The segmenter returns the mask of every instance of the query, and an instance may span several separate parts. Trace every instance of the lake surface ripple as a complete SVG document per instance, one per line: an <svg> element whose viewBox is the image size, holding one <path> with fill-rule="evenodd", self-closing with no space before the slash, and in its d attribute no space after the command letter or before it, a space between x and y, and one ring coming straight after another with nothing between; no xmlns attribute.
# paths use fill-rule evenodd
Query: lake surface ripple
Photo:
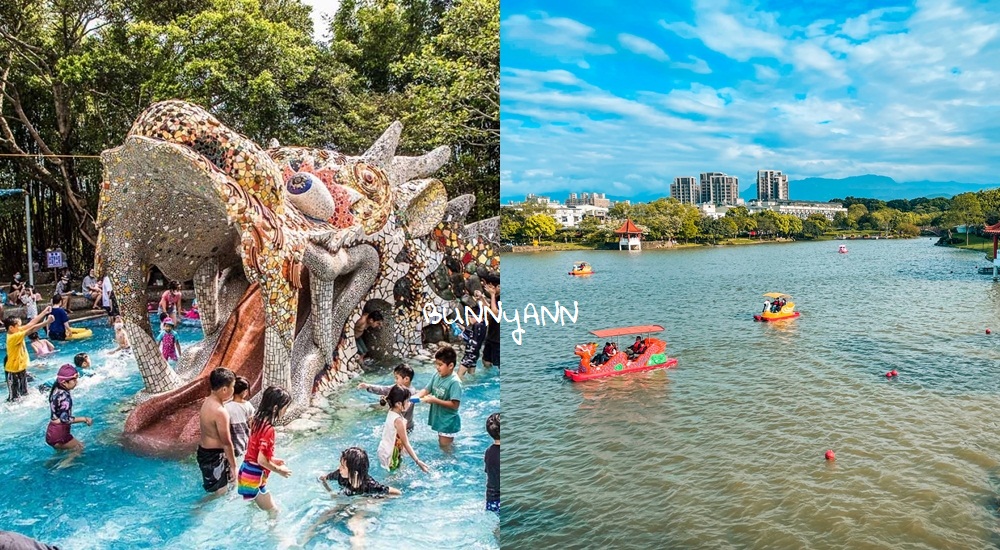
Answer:
<svg viewBox="0 0 1000 550"><path fill-rule="evenodd" d="M504 324L502 391L504 427L502 546L512 548L986 548L1000 545L997 490L1000 485L1000 442L995 415L1000 391L999 334L985 335L987 326L1000 331L1000 284L974 271L983 254L936 247L928 237L904 241L834 241L634 253L601 251L504 255L504 305L509 308L579 301L579 321L565 326L527 327L521 347L508 337L513 324ZM573 384L561 377L562 369L576 366L572 345L590 340L587 330L647 323L664 325L669 354L680 359L675 369ZM772 325L752 322L768 290L792 294L801 318ZM583 280L565 274L577 259L591 262L597 274ZM824 461L826 449L836 450L836 462ZM899 370L898 379L886 380L885 372ZM848 244L849 254L836 253L841 242Z"/></svg>

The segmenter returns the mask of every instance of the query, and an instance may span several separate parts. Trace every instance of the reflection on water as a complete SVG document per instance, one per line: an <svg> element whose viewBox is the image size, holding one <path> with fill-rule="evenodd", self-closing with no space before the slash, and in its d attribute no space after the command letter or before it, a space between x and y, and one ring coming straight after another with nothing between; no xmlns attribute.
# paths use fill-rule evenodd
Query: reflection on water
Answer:
<svg viewBox="0 0 1000 550"><path fill-rule="evenodd" d="M927 238L902 241L853 241L848 254L838 254L836 241L674 251L561 253L505 256L505 304L580 301L580 317L576 325L531 328L520 347L504 339L503 403L509 428L503 467L504 503L501 544L513 548L552 547L580 548L757 547L763 548L928 547L981 548L997 544L1000 455L995 409L1000 388L999 337L985 334L987 326L1000 331L1000 285L973 270L981 255L932 246ZM574 384L561 378L561 369L575 364L572 345L590 339L587 330L644 323L664 325L669 354L680 359L676 368ZM802 316L775 324L752 322L768 291L790 293ZM597 273L583 280L564 275L574 260L590 261ZM836 450L836 463L823 460L826 449ZM901 374L890 381L883 375L894 368Z"/></svg>

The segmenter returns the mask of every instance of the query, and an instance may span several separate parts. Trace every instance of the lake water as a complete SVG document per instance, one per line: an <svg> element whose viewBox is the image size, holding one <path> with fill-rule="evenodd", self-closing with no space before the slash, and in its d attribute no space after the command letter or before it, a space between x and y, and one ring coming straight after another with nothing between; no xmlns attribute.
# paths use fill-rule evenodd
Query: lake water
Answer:
<svg viewBox="0 0 1000 550"><path fill-rule="evenodd" d="M0 403L0 455L5 459L5 485L0 494L0 528L15 531L67 549L163 548L246 549L359 547L381 549L433 547L446 548L497 548L497 515L485 510L485 481L483 454L492 441L485 432L485 417L500 410L499 375L495 369L467 382L461 407L462 431L456 439L454 455L448 457L438 448L437 437L426 424L427 405L418 405L411 444L433 471L425 476L407 457L401 471L388 477L375 457L386 409L377 407L377 397L354 388L359 381L383 384L393 383L390 371L367 374L330 397L332 419L320 433L278 434L276 456L284 458L294 474L288 479L272 474L267 486L284 512L276 522L234 493L218 499L206 500L195 458L179 461L139 457L124 450L119 443L128 399L143 387L133 357L111 356L101 349L113 349L113 332L103 320L87 324L95 330L92 339L59 344L59 354L46 360L49 366L28 368L44 381L79 351L90 352L96 375L83 379L73 394L75 415L94 417L94 426L74 425L73 432L87 447L71 468L53 469L55 452L43 442L48 416L47 396L37 393L16 404ZM315 478L338 467L341 450L356 445L368 450L373 478L402 490L403 497L381 500L329 496ZM417 388L428 382L434 371L432 363L413 360ZM180 327L182 345L202 339L200 328ZM320 521L329 511L350 503L349 510Z"/></svg>
<svg viewBox="0 0 1000 550"><path fill-rule="evenodd" d="M1000 441L997 418L1000 388L1000 335L985 335L985 328L1000 329L1000 284L974 270L985 263L982 254L933 246L934 239L831 241L668 251L543 253L504 256L504 305L509 308L578 301L580 313L576 325L527 327L521 347L512 343L505 323L503 397L505 413L504 498L500 543L506 548L983 548L1000 546ZM650 323L664 326L669 355L680 359L676 368L582 383L568 382L560 374L578 363L572 345L593 339L587 330ZM768 290L791 294L802 317L774 324L752 322ZM576 260L592 262L596 275L577 279L566 274ZM836 450L836 462L824 461L826 449ZM841 242L849 246L849 254L836 253ZM884 378L892 368L900 373L894 380Z"/></svg>

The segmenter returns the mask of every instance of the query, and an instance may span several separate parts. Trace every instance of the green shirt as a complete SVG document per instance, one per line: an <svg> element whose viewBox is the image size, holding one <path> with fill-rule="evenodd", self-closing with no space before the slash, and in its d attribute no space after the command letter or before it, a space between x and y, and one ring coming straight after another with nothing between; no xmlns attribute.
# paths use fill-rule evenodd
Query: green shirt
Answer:
<svg viewBox="0 0 1000 550"><path fill-rule="evenodd" d="M432 403L430 407L428 423L433 430L440 433L453 434L458 433L461 428L461 422L458 410L448 408ZM461 382L454 372L449 376L443 379L436 372L425 389L436 398L446 401L461 401L463 389Z"/></svg>

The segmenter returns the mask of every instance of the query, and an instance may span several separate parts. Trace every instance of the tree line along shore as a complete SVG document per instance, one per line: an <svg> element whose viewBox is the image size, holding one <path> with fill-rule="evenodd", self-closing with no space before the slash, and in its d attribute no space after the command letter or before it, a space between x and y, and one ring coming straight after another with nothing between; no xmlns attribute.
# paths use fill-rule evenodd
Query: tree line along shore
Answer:
<svg viewBox="0 0 1000 550"><path fill-rule="evenodd" d="M617 203L610 208L606 218L586 217L575 227L561 227L544 206L525 204L518 208L501 208L501 237L508 251L522 251L528 249L597 249L618 247L615 231L628 218L643 231L644 247L658 248L715 245L732 245L845 238L908 238L924 234L943 237L943 244L972 248L984 225L1000 222L1000 188L946 197L886 200L850 197L829 201L842 204L848 212L838 214L831 220L820 214L813 214L805 219L768 210L752 213L744 206L731 207L719 218L703 215L697 207L668 198L635 204ZM959 235L953 230L957 227L963 232Z"/></svg>

